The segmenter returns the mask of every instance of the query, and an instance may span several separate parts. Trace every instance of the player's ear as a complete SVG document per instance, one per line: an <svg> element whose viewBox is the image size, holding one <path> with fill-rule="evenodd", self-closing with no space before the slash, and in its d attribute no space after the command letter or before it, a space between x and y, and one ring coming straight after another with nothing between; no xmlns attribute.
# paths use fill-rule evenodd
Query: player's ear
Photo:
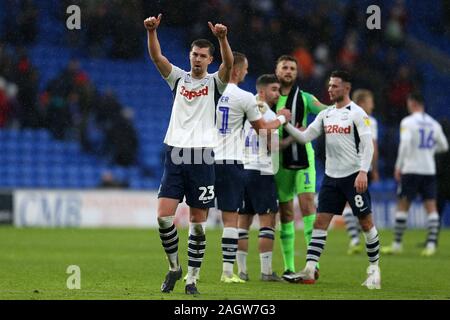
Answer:
<svg viewBox="0 0 450 320"><path fill-rule="evenodd" d="M351 91L351 84L350 83L346 83L346 87L349 92Z"/></svg>

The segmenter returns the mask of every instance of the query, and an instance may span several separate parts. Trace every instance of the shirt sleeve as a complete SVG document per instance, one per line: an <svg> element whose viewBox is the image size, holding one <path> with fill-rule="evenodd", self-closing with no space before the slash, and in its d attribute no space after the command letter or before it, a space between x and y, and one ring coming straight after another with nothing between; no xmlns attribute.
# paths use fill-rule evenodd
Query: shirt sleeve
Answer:
<svg viewBox="0 0 450 320"><path fill-rule="evenodd" d="M327 108L328 106L323 104L313 95L309 93L303 92L303 96L305 99L305 105L306 105L308 109L308 113L318 114L323 110Z"/></svg>
<svg viewBox="0 0 450 320"><path fill-rule="evenodd" d="M436 150L436 152L439 153L447 152L449 148L448 142L446 137L442 129L441 125L438 124L437 131L438 135L437 133Z"/></svg>
<svg viewBox="0 0 450 320"><path fill-rule="evenodd" d="M373 142L370 136L368 135L362 135L360 139L360 145L362 150L361 155L361 165L360 170L367 172L369 172L369 171L372 161L374 151L374 147Z"/></svg>
<svg viewBox="0 0 450 320"><path fill-rule="evenodd" d="M398 153L396 161L395 166L396 169L401 170L403 166L405 159L405 158L408 153L408 148L410 143L411 137L411 132L408 128L406 121L402 121L400 125L400 142L399 144Z"/></svg>
<svg viewBox="0 0 450 320"><path fill-rule="evenodd" d="M258 120L262 118L262 116L258 108L256 98L251 94L249 94L245 96L244 107L244 111L248 120L251 122Z"/></svg>
<svg viewBox="0 0 450 320"><path fill-rule="evenodd" d="M305 131L301 131L293 126L288 122L285 126L286 131L298 142L302 144L305 144L315 139L320 136L323 132L323 115L325 111L322 111L308 127Z"/></svg>
<svg viewBox="0 0 450 320"><path fill-rule="evenodd" d="M172 64L172 69L169 75L165 78L164 78L172 90L174 90L174 88L176 81L182 77L187 73L178 67Z"/></svg>
<svg viewBox="0 0 450 320"><path fill-rule="evenodd" d="M371 128L372 138L374 141L378 141L378 124L376 119L372 117L370 119L371 124Z"/></svg>
<svg viewBox="0 0 450 320"><path fill-rule="evenodd" d="M369 117L365 112L365 111L361 109L355 112L353 117L353 121L358 131L358 133L360 137L364 135L372 135L370 118Z"/></svg>
<svg viewBox="0 0 450 320"><path fill-rule="evenodd" d="M228 84L229 83L224 83L220 78L218 74L219 74L218 70L217 72L213 73L213 78L214 78L217 85L218 90L220 94L223 94Z"/></svg>
<svg viewBox="0 0 450 320"><path fill-rule="evenodd" d="M323 127L324 127L323 123L323 119L326 111L324 110L318 114L314 120L309 126L310 127L319 134L319 135L323 133Z"/></svg>

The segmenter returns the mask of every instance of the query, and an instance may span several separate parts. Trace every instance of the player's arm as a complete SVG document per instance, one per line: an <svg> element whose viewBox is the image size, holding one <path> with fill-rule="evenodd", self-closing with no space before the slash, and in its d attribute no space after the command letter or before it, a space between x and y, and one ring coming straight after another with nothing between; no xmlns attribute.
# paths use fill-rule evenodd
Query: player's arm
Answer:
<svg viewBox="0 0 450 320"><path fill-rule="evenodd" d="M369 170L373 157L374 150L372 137L370 132L360 135L359 134L360 139L361 161L361 165L359 173L355 180L355 188L358 193L362 193L366 191L368 184L367 174Z"/></svg>
<svg viewBox="0 0 450 320"><path fill-rule="evenodd" d="M308 93L304 93L304 96L306 101L305 105L307 106L309 112L310 112L316 115L320 113L322 111L329 107L329 106L322 103L313 95Z"/></svg>
<svg viewBox="0 0 450 320"><path fill-rule="evenodd" d="M167 78L172 70L172 65L166 57L162 55L160 44L158 39L156 30L158 27L161 21L162 14L159 14L158 17L150 17L144 20L144 25L147 30L148 50L151 59L160 73L164 78Z"/></svg>
<svg viewBox="0 0 450 320"><path fill-rule="evenodd" d="M323 118L324 112L321 112L314 120L305 130L301 130L293 126L292 124L288 123L284 126L286 130L295 141L301 144L305 144L315 139L321 135L323 130Z"/></svg>
<svg viewBox="0 0 450 320"><path fill-rule="evenodd" d="M290 146L291 144L295 142L295 139L291 136L289 136L285 138L280 141L280 149L283 150Z"/></svg>
<svg viewBox="0 0 450 320"><path fill-rule="evenodd" d="M210 22L208 22L209 27L213 33L218 39L220 47L222 62L219 68L218 75L220 79L223 83L228 83L231 75L231 70L233 66L234 60L231 48L228 41L227 36L227 27L221 24L216 24L214 25Z"/></svg>
<svg viewBox="0 0 450 320"><path fill-rule="evenodd" d="M437 138L436 145L436 153L443 153L448 151L449 149L449 147L447 139L442 129L442 127L439 127L438 140Z"/></svg>
<svg viewBox="0 0 450 320"><path fill-rule="evenodd" d="M262 117L256 120L250 122L252 126L259 135L259 130L263 129L266 130L273 130L278 128L291 120L291 115L290 111L286 109L281 109L277 114L277 119L270 121L266 122Z"/></svg>
<svg viewBox="0 0 450 320"><path fill-rule="evenodd" d="M410 132L405 124L402 122L400 125L400 140L397 157L395 165L394 176L394 177L397 182L400 181L401 175L401 170L404 164L406 158L409 153L409 148L410 144L411 136Z"/></svg>
<svg viewBox="0 0 450 320"><path fill-rule="evenodd" d="M306 107L307 107L308 112L310 112L317 115L328 107L327 105L321 103L314 95L304 92L303 98L304 97L305 98L304 102ZM295 142L295 140L292 136L288 136L280 141L280 149L282 150L288 147L293 143Z"/></svg>
<svg viewBox="0 0 450 320"><path fill-rule="evenodd" d="M315 139L320 136L321 132L319 131L315 128L311 126L311 125L306 128L306 130L302 131L291 124L287 123L285 126L286 131L292 136L295 141L301 144L305 144Z"/></svg>
<svg viewBox="0 0 450 320"><path fill-rule="evenodd" d="M368 186L368 181L367 174L369 170L373 157L374 149L373 143L372 132L370 124L370 120L368 116L365 112L361 110L360 112L356 112L353 117L353 121L358 133L360 140L359 146L360 150L361 160L359 172L355 180L354 185L355 188L358 193L362 193L366 191Z"/></svg>
<svg viewBox="0 0 450 320"><path fill-rule="evenodd" d="M280 116L278 116L277 119L270 121L266 122L263 118L253 121L250 122L252 126L259 135L261 129L268 131L273 130L278 128L282 125L287 121L284 115Z"/></svg>
<svg viewBox="0 0 450 320"><path fill-rule="evenodd" d="M378 181L379 179L378 161L379 157L379 151L378 144L377 140L373 139L373 150L374 148L372 163L372 171L371 169L372 175L372 180L374 181Z"/></svg>

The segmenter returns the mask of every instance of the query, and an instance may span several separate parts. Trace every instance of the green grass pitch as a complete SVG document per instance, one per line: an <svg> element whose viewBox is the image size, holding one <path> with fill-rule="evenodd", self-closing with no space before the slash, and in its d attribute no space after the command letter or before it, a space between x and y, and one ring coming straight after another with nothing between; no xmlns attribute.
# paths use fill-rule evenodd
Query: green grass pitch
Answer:
<svg viewBox="0 0 450 320"><path fill-rule="evenodd" d="M251 231L250 252L248 259L250 281L245 284L220 284L221 264L220 229L207 229L207 246L198 287L202 295L196 298L184 295L184 283L180 280L171 294L162 294L159 289L167 269L167 265L157 230L127 229L21 229L0 226L0 299L102 299L147 299L151 300L172 299L209 299L213 300L272 299L290 300L365 299L369 300L392 299L450 299L450 230L442 230L438 253L432 258L421 257L419 244L425 240L425 230L407 230L404 239L404 253L399 256L381 256L382 289L373 291L361 286L368 263L366 255L348 256L346 252L348 238L344 230L330 230L324 253L321 259L321 277L315 285L304 285L284 283L266 283L259 281L259 256L257 252L257 231ZM65 284L69 276L66 272L68 265L78 265L81 270L81 290L69 290ZM296 269L303 267L305 252L303 234L299 229L296 240ZM180 242L180 258L183 268L187 271L187 229L179 230ZM274 271L282 274L282 261L279 242L275 242ZM392 239L392 231L381 231L381 244L388 244Z"/></svg>

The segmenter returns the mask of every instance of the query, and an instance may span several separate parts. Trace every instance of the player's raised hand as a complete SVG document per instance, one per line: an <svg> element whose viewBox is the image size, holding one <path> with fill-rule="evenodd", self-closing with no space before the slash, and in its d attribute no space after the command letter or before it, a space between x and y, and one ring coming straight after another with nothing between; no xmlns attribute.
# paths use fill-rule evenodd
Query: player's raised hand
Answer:
<svg viewBox="0 0 450 320"><path fill-rule="evenodd" d="M152 31L157 29L159 25L161 20L162 14L159 14L158 17L154 17L154 16L148 18L144 20L144 24L145 28L149 31Z"/></svg>
<svg viewBox="0 0 450 320"><path fill-rule="evenodd" d="M227 33L227 28L225 25L221 24L216 24L214 25L210 22L208 22L208 25L212 32L217 38L222 39L226 37Z"/></svg>

